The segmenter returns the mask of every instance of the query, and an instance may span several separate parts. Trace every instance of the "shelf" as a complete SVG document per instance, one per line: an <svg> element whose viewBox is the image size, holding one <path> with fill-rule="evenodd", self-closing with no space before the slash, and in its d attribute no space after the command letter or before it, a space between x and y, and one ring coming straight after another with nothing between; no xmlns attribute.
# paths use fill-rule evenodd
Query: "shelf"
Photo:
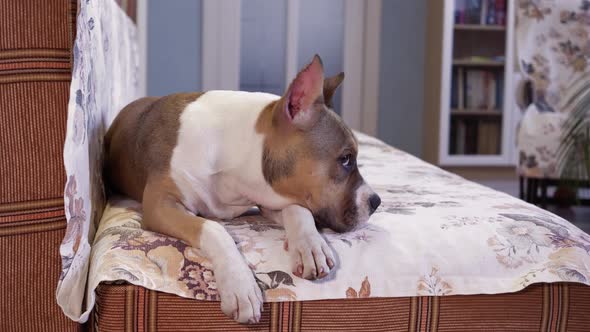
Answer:
<svg viewBox="0 0 590 332"><path fill-rule="evenodd" d="M470 109L464 110L452 109L451 111L451 115L462 116L487 116L500 117L503 115L501 111L501 110L496 109L486 110L468 110Z"/></svg>
<svg viewBox="0 0 590 332"><path fill-rule="evenodd" d="M455 24L454 27L455 30L459 30L480 31L505 31L506 27L502 25L492 25L470 24Z"/></svg>
<svg viewBox="0 0 590 332"><path fill-rule="evenodd" d="M501 67L505 66L503 61L489 60L453 60L453 65L458 66L462 66L483 67Z"/></svg>
<svg viewBox="0 0 590 332"><path fill-rule="evenodd" d="M440 166L449 167L463 167L468 166L473 167L473 166L477 167L481 166L485 167L489 167L498 166L505 167L507 166L514 167L514 162L503 155L452 155L446 154L441 156L439 163Z"/></svg>

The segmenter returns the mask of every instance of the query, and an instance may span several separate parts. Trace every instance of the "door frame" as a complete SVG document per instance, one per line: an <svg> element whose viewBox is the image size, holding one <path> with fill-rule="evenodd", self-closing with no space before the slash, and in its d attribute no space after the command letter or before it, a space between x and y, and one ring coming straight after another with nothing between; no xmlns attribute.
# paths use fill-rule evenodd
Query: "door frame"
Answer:
<svg viewBox="0 0 590 332"><path fill-rule="evenodd" d="M344 120L351 128L373 135L377 135L379 84L379 62L382 0L345 0L343 63L346 78L342 88L342 108L341 113ZM203 28L202 45L202 74L203 90L218 89L239 90L240 59L240 38L241 28L240 19L241 1L227 0L203 0L202 15ZM301 0L287 0L285 68L286 87L297 74L297 57L300 8Z"/></svg>
<svg viewBox="0 0 590 332"><path fill-rule="evenodd" d="M240 62L240 32L241 1L229 0L202 0L202 54L201 58L202 64L202 91L217 89L234 90L239 90Z"/></svg>
<svg viewBox="0 0 590 332"><path fill-rule="evenodd" d="M147 72L148 60L147 56L148 28L148 5L147 0L138 0L137 5L137 26L138 36L139 70L139 91L141 96L147 96Z"/></svg>

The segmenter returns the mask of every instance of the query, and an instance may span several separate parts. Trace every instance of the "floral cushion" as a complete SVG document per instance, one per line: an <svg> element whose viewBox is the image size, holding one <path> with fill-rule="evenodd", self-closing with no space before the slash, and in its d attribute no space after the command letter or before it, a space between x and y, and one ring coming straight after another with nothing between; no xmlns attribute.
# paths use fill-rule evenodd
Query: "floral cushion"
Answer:
<svg viewBox="0 0 590 332"><path fill-rule="evenodd" d="M357 134L360 148L358 163L362 174L382 198L382 204L366 226L352 232L340 234L324 230L324 235L337 254L339 268L325 280L309 281L294 276L291 272L287 253L284 248L285 234L282 227L257 215L248 215L223 223L247 261L254 270L260 286L265 290L265 301L282 301L374 297L499 293L519 291L531 283L569 281L590 284L590 237L564 219L505 194L471 182L433 166L368 136ZM112 198L108 204L97 232L92 252L87 299L91 306L94 301L94 289L103 281L123 280L148 288L200 300L218 300L217 290L210 263L202 257L199 251L176 239L140 229L141 205L129 199Z"/></svg>
<svg viewBox="0 0 590 332"><path fill-rule="evenodd" d="M578 83L590 80L590 69L588 63L590 56L590 2L582 0L518 0L516 9L517 17L516 33L518 57L521 72L525 79L532 82L533 94L533 102L525 111L517 136L517 143L519 155L519 173L529 177L559 178L559 173L556 155L562 133L561 126L569 111L568 98Z"/></svg>

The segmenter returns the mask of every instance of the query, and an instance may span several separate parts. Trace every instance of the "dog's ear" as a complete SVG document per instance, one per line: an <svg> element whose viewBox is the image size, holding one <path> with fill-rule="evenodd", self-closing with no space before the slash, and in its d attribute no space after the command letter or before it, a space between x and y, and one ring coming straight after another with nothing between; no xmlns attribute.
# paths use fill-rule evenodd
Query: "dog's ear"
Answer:
<svg viewBox="0 0 590 332"><path fill-rule="evenodd" d="M302 70L297 75L290 85L285 96L283 98L284 102L282 111L285 113L287 120L301 130L306 130L313 126L319 117L320 113L323 109L323 95L324 77L322 61L318 55L315 55L312 61ZM321 107L317 107L316 103L321 103Z"/></svg>
<svg viewBox="0 0 590 332"><path fill-rule="evenodd" d="M340 72L340 73L332 77L326 78L324 82L323 90L324 102L328 107L332 108L333 106L332 99L334 94L336 90L342 82L344 80L345 76L344 72Z"/></svg>

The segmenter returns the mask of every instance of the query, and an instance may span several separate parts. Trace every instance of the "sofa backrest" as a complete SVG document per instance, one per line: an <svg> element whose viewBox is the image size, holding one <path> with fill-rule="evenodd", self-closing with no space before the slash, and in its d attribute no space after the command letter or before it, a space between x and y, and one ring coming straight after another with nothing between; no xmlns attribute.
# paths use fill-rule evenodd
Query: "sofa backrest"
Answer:
<svg viewBox="0 0 590 332"><path fill-rule="evenodd" d="M82 322L87 321L89 312L82 309L86 286L86 282L90 253L96 227L104 208L105 199L102 178L102 167L103 137L108 127L118 112L128 103L139 97L139 59L137 39L137 29L134 23L114 0L103 1L81 1L79 11L76 38L73 51L74 59L68 106L67 123L64 150L64 162L67 182L65 186L65 210L68 221L67 231L60 248L62 263L62 272L57 290L57 301L67 316L74 320Z"/></svg>

